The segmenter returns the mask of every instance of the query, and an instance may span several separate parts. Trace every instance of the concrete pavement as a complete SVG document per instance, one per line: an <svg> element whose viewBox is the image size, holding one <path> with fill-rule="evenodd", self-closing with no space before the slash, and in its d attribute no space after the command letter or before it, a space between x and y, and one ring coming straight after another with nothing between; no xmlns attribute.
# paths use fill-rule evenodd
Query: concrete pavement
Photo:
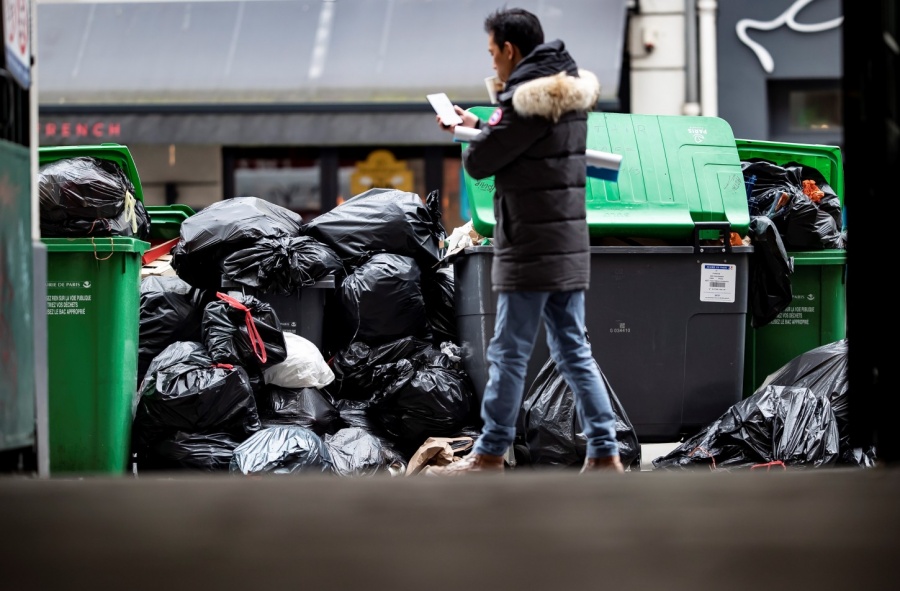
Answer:
<svg viewBox="0 0 900 591"><path fill-rule="evenodd" d="M897 590L896 558L900 555L900 470L881 468L761 472L658 471L584 476L573 472L514 471L500 477L485 476L451 479L412 477L345 478L309 475L253 477L177 475L169 476L40 480L22 477L0 477L0 587L5 591L40 589L216 590L251 589L562 589L769 590Z"/></svg>

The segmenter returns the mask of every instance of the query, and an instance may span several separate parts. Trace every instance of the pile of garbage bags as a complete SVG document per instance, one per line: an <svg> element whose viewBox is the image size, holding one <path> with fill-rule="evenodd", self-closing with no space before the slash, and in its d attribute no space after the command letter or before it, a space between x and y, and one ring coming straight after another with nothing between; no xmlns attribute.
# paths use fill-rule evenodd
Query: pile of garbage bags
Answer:
<svg viewBox="0 0 900 591"><path fill-rule="evenodd" d="M717 420L664 456L653 460L653 468L676 469L701 468L722 470L778 466L782 468L874 467L876 459L874 447L862 448L854 446L850 436L849 419L849 386L847 376L848 340L844 339L814 349L797 357L769 376L753 395L733 406Z"/></svg>
<svg viewBox="0 0 900 591"><path fill-rule="evenodd" d="M133 406L132 452L138 470L201 470L248 474L326 473L344 476L405 473L408 461L429 437L476 437L478 430L476 399L469 376L463 370L456 340L452 269L440 268L444 237L437 191L424 200L412 192L372 188L307 223L297 213L254 197L239 197L211 205L182 222L178 241L171 251L176 277L147 277L142 280L139 355L139 389ZM324 308L305 311L324 316L323 334L308 338L285 329L274 307L267 302L274 296L292 296L326 278L335 280Z"/></svg>

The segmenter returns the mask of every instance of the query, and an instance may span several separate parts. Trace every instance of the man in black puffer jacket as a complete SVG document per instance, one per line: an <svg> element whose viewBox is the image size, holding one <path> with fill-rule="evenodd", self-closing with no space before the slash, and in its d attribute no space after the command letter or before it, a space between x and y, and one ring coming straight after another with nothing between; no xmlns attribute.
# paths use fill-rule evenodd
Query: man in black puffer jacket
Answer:
<svg viewBox="0 0 900 591"><path fill-rule="evenodd" d="M546 43L538 17L527 11L515 8L498 10L485 19L488 45L499 80L506 84L498 94L499 105L484 126L475 115L454 107L466 126L483 128L463 153L463 166L475 180L495 176L493 257L492 288L499 293L494 335L487 349L489 375L482 402L483 429L471 455L431 474L451 475L490 471L503 472L505 455L515 436L515 425L524 393L524 376L542 319L545 325L551 354L575 395L578 415L587 439L587 457L583 470L623 471L616 438L614 412L584 333L584 295L590 280L590 253L585 200L587 115L599 98L600 84L592 73L579 69L560 39Z"/></svg>

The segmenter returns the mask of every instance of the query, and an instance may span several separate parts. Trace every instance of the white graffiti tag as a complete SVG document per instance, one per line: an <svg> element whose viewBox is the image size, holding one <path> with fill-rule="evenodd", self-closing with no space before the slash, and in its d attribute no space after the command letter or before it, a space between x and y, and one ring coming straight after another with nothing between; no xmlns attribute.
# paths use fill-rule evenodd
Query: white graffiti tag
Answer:
<svg viewBox="0 0 900 591"><path fill-rule="evenodd" d="M783 13L773 21L762 21L751 19L740 19L736 26L737 37L755 53L765 71L771 74L774 70L774 62L770 53L760 44L751 39L747 33L748 29L767 31L776 29L786 24L790 29L804 33L812 33L824 31L838 27L842 24L843 16L825 22L812 24L803 24L796 22L795 17L800 11L814 0L798 0Z"/></svg>

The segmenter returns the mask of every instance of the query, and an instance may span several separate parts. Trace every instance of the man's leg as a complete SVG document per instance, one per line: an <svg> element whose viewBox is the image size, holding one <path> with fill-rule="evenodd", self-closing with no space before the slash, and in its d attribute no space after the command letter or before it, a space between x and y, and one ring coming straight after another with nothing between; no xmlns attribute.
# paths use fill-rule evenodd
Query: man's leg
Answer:
<svg viewBox="0 0 900 591"><path fill-rule="evenodd" d="M484 423L481 435L475 445L475 453L503 456L514 440L516 423L524 394L524 382L528 364L541 321L541 313L548 294L543 292L500 292L498 299L498 306L494 333L487 350L489 366L488 380L482 400L481 417Z"/></svg>
<svg viewBox="0 0 900 591"><path fill-rule="evenodd" d="M609 394L604 384L585 335L584 308L584 291L558 292L551 294L544 310L544 319L547 330L547 340L551 354L561 373L574 393L578 416L587 439L587 459L609 459L610 463L618 458L618 446L615 429L615 417Z"/></svg>

